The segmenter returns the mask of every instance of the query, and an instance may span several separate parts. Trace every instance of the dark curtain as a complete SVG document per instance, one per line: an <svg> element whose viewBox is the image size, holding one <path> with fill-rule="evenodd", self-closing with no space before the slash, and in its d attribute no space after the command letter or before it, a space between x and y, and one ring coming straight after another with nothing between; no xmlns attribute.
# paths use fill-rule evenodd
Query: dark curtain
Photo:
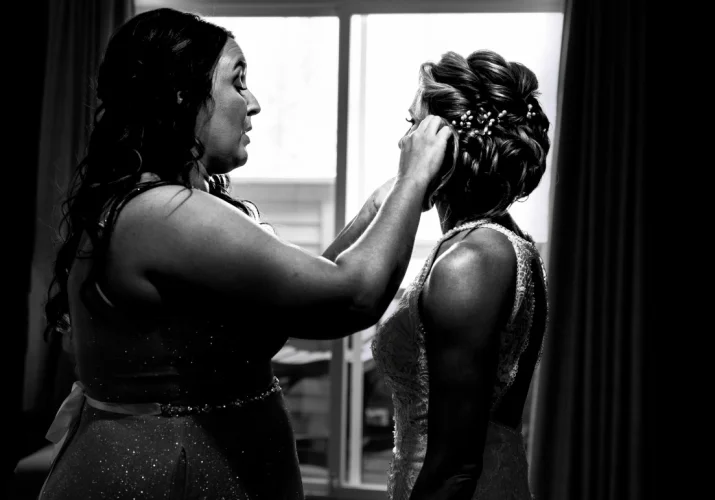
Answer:
<svg viewBox="0 0 715 500"><path fill-rule="evenodd" d="M538 499L552 500L651 499L654 415L650 405L654 381L651 341L654 332L646 326L646 211L645 2L641 0L567 0L561 68L558 138L549 265L551 320L539 377L531 455L531 485Z"/></svg>
<svg viewBox="0 0 715 500"><path fill-rule="evenodd" d="M26 206L20 212L25 218L25 259L22 266L26 284L25 288L18 287L18 301L24 304L15 311L26 326L17 330L23 338L24 367L17 367L15 375L22 383L23 424L27 434L24 453L46 444L43 436L62 400L69 393L73 379L73 369L57 342L46 343L43 338L44 320L44 304L52 273L60 216L60 203L75 167L84 154L95 107L94 80L102 54L110 36L119 25L133 15L134 5L132 0L53 0L44 2L48 22L41 25L39 36L44 45L32 55L22 52L33 61L24 65L32 68L33 96L31 100L38 108L33 118L34 134L27 137L34 160L24 164L33 180L29 185ZM41 3L32 1L35 11Z"/></svg>
<svg viewBox="0 0 715 500"><path fill-rule="evenodd" d="M31 2L14 2L2 7L7 24L21 23L23 29L13 35L10 30L4 30L3 57L4 92L3 109L5 128L4 133L3 162L7 181L4 199L3 255L5 259L4 273L3 318L5 322L3 341L3 425L6 429L2 457L2 481L4 498L11 498L12 477L16 462L28 451L24 430L23 405L24 363L28 341L28 301L30 286L30 271L34 241L34 223L39 131L47 34L47 12L49 0L38 0Z"/></svg>

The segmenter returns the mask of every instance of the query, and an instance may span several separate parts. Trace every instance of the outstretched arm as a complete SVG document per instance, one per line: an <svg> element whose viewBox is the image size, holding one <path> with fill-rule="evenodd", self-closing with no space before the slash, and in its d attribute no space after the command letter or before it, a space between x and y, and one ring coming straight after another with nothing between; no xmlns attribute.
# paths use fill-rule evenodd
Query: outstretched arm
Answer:
<svg viewBox="0 0 715 500"><path fill-rule="evenodd" d="M313 255L259 228L254 221L234 207L216 197L199 191L189 192L179 186L161 186L139 195L123 209L112 237L111 254L123 259L124 264L108 277L115 291L134 287L132 301L141 293L143 302L176 299L200 308L222 303L229 304L249 322L260 318L262 334L297 332L316 339L339 338L374 324L387 308L407 267L426 189L441 164L449 130L438 117L428 117L411 133L402 139L399 173L393 187L373 220L354 243L331 260ZM133 274L144 278L141 288L121 280Z"/></svg>
<svg viewBox="0 0 715 500"><path fill-rule="evenodd" d="M325 251L322 256L328 260L335 261L338 255L355 243L360 236L364 233L377 214L385 199L394 186L395 179L392 178L374 191L364 204L359 212L341 231L332 243Z"/></svg>

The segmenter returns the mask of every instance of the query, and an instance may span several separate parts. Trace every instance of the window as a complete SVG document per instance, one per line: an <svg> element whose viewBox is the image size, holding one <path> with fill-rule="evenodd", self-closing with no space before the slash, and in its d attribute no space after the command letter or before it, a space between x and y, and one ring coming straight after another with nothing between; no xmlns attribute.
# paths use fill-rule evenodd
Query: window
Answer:
<svg viewBox="0 0 715 500"><path fill-rule="evenodd" d="M334 17L210 17L206 19L230 30L246 56L248 64L248 85L263 108L252 120L254 128L249 147L249 163L231 173L239 185L242 180L294 180L304 182L308 180L335 180L336 165L338 64L338 19Z"/></svg>
<svg viewBox="0 0 715 500"><path fill-rule="evenodd" d="M419 65L428 60L437 61L444 52L452 50L465 56L480 48L492 49L509 60L521 62L534 71L540 83L541 101L551 122L555 124L558 65L561 41L562 15L558 13L468 13L464 14L396 14L356 15L351 18L350 69L350 104L348 120L347 214L355 213L374 188L395 175L399 159L398 140L408 128L404 118L417 88ZM352 337L352 343L362 344L362 371L357 354L350 357L350 403L361 408L362 414L350 410L352 439L348 443L347 477L358 483L385 485L387 467L392 451L392 405L389 391L375 369L369 350L365 348L371 341L376 330L370 329ZM548 206L550 186L550 155L547 170L541 183L528 199L513 206L511 212L522 228L531 234L538 243L545 245L548 234ZM441 233L436 210L423 214L408 272L403 282L403 288L414 279ZM362 401L356 392L366 397ZM362 447L351 444L361 442Z"/></svg>
<svg viewBox="0 0 715 500"><path fill-rule="evenodd" d="M418 14L353 16L351 22L351 63L347 196L348 214L355 213L371 191L396 173L399 156L397 141L408 128L404 119L417 87L419 65L429 60L437 61L444 52L451 50L466 56L472 51L483 48L496 51L507 59L521 62L533 70L539 79L545 111L553 123L555 119L557 80L561 34L562 15L557 13L475 13L469 14ZM527 201L515 204L511 211L517 222L539 242L545 242L548 234L548 201L550 189L549 169L538 187ZM411 281L426 256L425 251L441 235L436 210L424 214L419 230L415 257L419 262L412 266L404 282Z"/></svg>
<svg viewBox="0 0 715 500"><path fill-rule="evenodd" d="M416 0L412 2L384 2L380 0L250 1L232 0L136 0L137 11L166 6L197 12L232 31L249 60L248 84L262 106L262 112L254 118L248 164L233 173L235 196L255 201L266 220L272 223L281 237L319 254L336 233L358 210L372 190L396 173L399 156L397 142L408 128L404 119L417 86L419 65L451 49L464 55L483 47L531 67L539 79L542 105L552 123L551 137L553 145L557 100L557 85L563 17L563 0L503 1L461 0ZM392 397L374 367L370 347L375 327L334 342L289 341L274 359L274 369L281 380L294 423L306 494L330 493L337 498L384 498L386 473L392 450ZM513 218L546 250L549 230L549 200L551 188L550 153L543 181L529 199L512 207ZM436 212L423 214L404 286L413 279L440 234Z"/></svg>

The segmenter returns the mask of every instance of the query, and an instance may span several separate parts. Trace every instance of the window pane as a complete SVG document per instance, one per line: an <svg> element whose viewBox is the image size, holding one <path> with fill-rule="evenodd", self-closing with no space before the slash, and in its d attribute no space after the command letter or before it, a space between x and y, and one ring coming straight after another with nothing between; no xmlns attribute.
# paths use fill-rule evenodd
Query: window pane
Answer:
<svg viewBox="0 0 715 500"><path fill-rule="evenodd" d="M248 163L231 174L233 195L254 202L258 207L263 219L274 227L280 237L318 254L328 246L334 233L334 184L336 168L338 58L338 18L324 17L257 18L215 17L208 20L229 29L244 52L248 63L247 83L263 108L253 119ZM328 367L332 343L291 339L273 359L274 372L280 380L292 420L306 492L310 492L310 481L325 481L327 477L327 441L329 433L329 406L330 383Z"/></svg>
<svg viewBox="0 0 715 500"><path fill-rule="evenodd" d="M338 62L338 39L339 25L336 17L220 17L207 19L228 29L233 33L248 62L248 86L261 105L262 110L252 121L254 127L249 148L250 162L232 173L234 178L307 179L334 179L336 168Z"/></svg>
<svg viewBox="0 0 715 500"><path fill-rule="evenodd" d="M557 86L563 15L559 13L486 13L482 14L425 14L353 16L351 23L349 150L347 197L347 217L355 213L372 190L396 173L399 157L398 141L409 127L405 120L418 83L419 64L429 60L436 61L445 51L454 51L466 56L477 49L491 49L511 61L521 62L534 71L539 80L542 106L551 123L551 139L553 144L553 125L556 119ZM364 388L362 480L366 483L385 484L387 464L391 456L393 415L390 392L374 368L374 363L370 358L365 364ZM547 169L539 186L526 201L514 205L510 211L520 226L542 244L547 241L549 224L548 217L551 153L547 161ZM409 269L403 283L403 287L414 279L435 242L441 235L436 211L432 210L422 217Z"/></svg>

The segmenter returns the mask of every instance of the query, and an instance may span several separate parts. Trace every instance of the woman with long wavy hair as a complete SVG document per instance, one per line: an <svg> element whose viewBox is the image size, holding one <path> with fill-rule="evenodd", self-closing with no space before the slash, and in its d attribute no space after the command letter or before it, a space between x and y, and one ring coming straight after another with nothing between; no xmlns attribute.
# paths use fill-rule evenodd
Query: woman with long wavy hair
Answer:
<svg viewBox="0 0 715 500"><path fill-rule="evenodd" d="M232 34L193 15L161 8L138 15L121 27L110 40L98 73L97 90L100 103L86 156L79 166L66 203L62 239L46 310L48 335L69 335L79 378L47 435L58 447L40 499L161 498L302 499L303 493L292 428L270 360L289 337L336 339L374 324L390 303L405 272L428 185L440 167L450 131L438 117L431 117L401 142L402 152L395 185L379 189L321 257L283 241L261 223L254 205L229 197L224 175L247 162L252 120L261 109L246 82L247 60Z"/></svg>

